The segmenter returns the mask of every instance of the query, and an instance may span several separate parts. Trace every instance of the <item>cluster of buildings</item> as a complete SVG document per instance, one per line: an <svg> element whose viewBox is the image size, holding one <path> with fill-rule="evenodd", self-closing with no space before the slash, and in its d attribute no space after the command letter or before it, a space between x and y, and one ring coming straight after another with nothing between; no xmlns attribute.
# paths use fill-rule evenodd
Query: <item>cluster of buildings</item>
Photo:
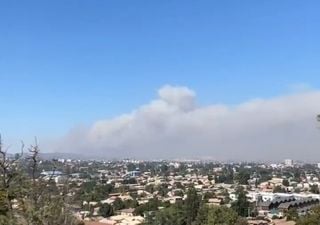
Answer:
<svg viewBox="0 0 320 225"><path fill-rule="evenodd" d="M317 164L312 170L306 170L302 167L296 166L292 160L287 160L280 164L231 164L212 163L207 165L200 162L152 162L129 161L109 162L91 162L81 163L77 161L60 160L61 164L73 168L72 173L68 174L58 171L44 171L41 175L47 178L54 179L57 184L63 184L67 176L69 183L75 184L74 188L70 190L70 196L74 196L84 183L94 180L96 185L107 184L111 185L115 190L101 199L89 201L82 201L75 213L88 224L133 225L141 224L145 219L144 215L137 215L134 208L127 208L115 211L113 215L103 219L99 214L99 207L103 204L109 204L111 207L118 198L122 201L136 201L138 206L146 204L154 198L163 203L172 204L185 200L188 187L194 187L210 207L222 205L230 206L237 198L236 190L239 185L245 187L247 199L254 208L257 219L248 219L249 224L268 224L275 218L284 218L289 210L295 210L300 216L308 213L311 208L319 205L320 198L319 191L320 184L319 177L320 172ZM239 184L236 178L240 169L247 170L250 174L246 184ZM228 175L224 173L232 173L233 181L225 183L215 178ZM262 181L257 171L261 169L268 171L270 178ZM299 178L292 174L297 171L299 172Z"/></svg>

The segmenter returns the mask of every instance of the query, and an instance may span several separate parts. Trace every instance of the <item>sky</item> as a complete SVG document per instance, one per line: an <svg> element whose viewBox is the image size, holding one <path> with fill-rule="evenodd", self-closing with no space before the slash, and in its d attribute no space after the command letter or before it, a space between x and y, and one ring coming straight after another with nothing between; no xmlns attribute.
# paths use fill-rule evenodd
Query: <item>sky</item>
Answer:
<svg viewBox="0 0 320 225"><path fill-rule="evenodd" d="M320 158L317 130L313 120L319 108L320 70L320 28L319 1L270 0L254 1L190 1L186 0L136 1L104 1L100 0L82 1L77 0L63 1L25 1L5 0L0 2L0 131L5 140L14 150L22 139L29 144L36 135L46 151L65 151L96 154L108 157L192 157L196 156L226 159L232 158L271 159L286 157L312 159L316 156ZM284 115L291 113L290 109L296 110L297 120L288 121ZM238 124L235 132L228 122L238 119L247 123ZM260 155L261 148L281 155ZM185 139L196 139L191 143L183 144ZM269 126L271 121L279 121L273 126ZM289 146L288 139L296 139ZM301 154L303 148L310 154ZM300 131L308 128L306 133Z"/></svg>

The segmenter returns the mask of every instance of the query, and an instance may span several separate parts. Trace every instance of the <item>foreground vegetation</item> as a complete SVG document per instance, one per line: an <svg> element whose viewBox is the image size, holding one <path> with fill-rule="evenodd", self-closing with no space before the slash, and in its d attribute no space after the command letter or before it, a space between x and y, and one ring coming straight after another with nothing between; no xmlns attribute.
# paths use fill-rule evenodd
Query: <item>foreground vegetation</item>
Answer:
<svg viewBox="0 0 320 225"><path fill-rule="evenodd" d="M37 144L30 146L27 151L27 154L24 154L24 146L22 143L21 153L15 155L14 159L9 159L6 148L2 142L1 137L0 138L0 177L1 181L0 186L0 225L75 225L82 224L73 215L70 207L68 203L67 191L64 187L58 188L52 179L45 180L41 179L39 169L39 148ZM52 171L56 170L53 166Z"/></svg>

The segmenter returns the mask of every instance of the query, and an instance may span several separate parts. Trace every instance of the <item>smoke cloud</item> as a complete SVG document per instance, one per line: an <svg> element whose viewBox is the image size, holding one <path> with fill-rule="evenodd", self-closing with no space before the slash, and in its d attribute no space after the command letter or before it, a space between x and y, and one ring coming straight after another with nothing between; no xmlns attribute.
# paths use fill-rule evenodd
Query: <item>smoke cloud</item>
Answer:
<svg viewBox="0 0 320 225"><path fill-rule="evenodd" d="M281 160L285 158L320 161L320 131L317 127L316 116L320 111L320 91L312 91L299 93L267 99L256 99L236 105L211 105L203 106L197 104L196 93L187 87L180 87L167 85L158 90L158 98L138 108L127 114L120 115L114 118L95 122L90 127L74 128L62 139L57 142L54 151L65 152L71 152L94 155L105 158L121 158L130 157L146 159L165 158L189 158L227 160Z"/></svg>

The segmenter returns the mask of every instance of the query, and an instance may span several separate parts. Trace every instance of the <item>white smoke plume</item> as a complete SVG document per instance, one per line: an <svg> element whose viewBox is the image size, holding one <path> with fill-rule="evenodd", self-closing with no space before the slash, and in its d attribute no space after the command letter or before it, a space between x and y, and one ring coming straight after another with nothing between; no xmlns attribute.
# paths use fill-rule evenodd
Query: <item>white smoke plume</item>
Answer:
<svg viewBox="0 0 320 225"><path fill-rule="evenodd" d="M75 128L59 142L54 150L61 152L65 151L95 155L106 158L118 158L131 157L147 159L162 158L195 158L225 160L281 160L285 158L320 161L320 132L317 128L316 116L320 111L320 91L303 92L269 99L256 99L235 106L223 105L211 105L203 106L197 104L195 92L187 87L179 87L167 85L158 90L158 98L138 108L127 114L120 115L114 118L95 122L92 126L85 128Z"/></svg>

